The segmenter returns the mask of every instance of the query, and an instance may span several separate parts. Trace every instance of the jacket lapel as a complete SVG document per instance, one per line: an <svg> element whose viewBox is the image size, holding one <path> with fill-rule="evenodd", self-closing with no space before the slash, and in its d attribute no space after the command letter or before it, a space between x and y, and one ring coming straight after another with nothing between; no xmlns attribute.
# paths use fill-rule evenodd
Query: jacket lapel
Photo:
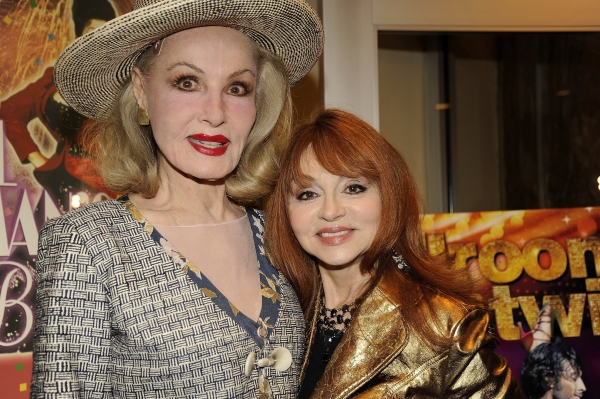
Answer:
<svg viewBox="0 0 600 399"><path fill-rule="evenodd" d="M393 296L398 288L391 285L395 279L389 275L383 277L370 294L365 298L353 320L333 355L311 398L346 398L383 370L402 350L406 343L406 332L399 308L399 300Z"/></svg>

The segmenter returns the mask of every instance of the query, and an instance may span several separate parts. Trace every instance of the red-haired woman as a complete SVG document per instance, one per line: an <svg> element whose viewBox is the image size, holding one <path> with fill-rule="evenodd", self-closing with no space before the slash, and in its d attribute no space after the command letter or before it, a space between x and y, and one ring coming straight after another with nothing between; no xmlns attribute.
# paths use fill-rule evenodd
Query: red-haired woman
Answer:
<svg viewBox="0 0 600 399"><path fill-rule="evenodd" d="M284 159L277 186L267 205L266 243L270 257L296 288L309 326L308 351L302 369L303 385L299 398L405 398L522 398L522 392L514 380L506 360L493 352L498 342L488 331L488 311L474 281L463 271L454 270L448 257L431 257L423 246L420 225L420 199L416 185L402 156L373 128L355 116L340 110L326 110L297 131Z"/></svg>

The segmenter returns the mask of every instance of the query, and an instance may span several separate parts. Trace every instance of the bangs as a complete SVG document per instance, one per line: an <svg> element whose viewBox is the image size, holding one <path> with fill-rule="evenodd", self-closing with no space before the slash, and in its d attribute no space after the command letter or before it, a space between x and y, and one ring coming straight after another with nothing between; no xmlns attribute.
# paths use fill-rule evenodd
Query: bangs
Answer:
<svg viewBox="0 0 600 399"><path fill-rule="evenodd" d="M378 186L380 177L377 166L372 157L377 155L370 151L371 144L362 140L361 147L353 140L355 132L332 128L328 126L321 126L317 129L302 129L298 132L287 161L290 174L287 180L287 191L291 193L293 184L303 187L311 185L311 178L304 173L302 166L308 156L313 155L322 168L334 175L352 178L364 177Z"/></svg>

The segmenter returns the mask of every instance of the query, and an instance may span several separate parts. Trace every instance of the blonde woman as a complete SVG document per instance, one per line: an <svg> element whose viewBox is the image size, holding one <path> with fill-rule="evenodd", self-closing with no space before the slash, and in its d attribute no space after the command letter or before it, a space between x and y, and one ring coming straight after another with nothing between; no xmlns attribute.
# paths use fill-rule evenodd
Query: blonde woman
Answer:
<svg viewBox="0 0 600 399"><path fill-rule="evenodd" d="M289 88L311 68L322 50L322 26L314 11L303 0L137 0L131 12L113 20L77 40L63 52L55 67L55 80L60 94L75 110L98 121L91 132L91 151L97 156L103 178L110 189L123 194L120 198L86 206L46 223L40 234L36 276L38 283L32 397L152 398L157 397L262 397L294 398L298 392L300 360L304 349L304 323L299 302L289 282L276 271L265 256L262 241L264 219L261 213L248 206L269 191L277 173L278 153L287 142L291 116Z"/></svg>

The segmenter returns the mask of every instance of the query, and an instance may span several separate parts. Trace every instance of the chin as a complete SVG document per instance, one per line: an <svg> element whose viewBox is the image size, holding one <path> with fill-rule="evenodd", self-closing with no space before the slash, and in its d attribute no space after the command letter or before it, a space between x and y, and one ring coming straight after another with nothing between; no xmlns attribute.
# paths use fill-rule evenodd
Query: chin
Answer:
<svg viewBox="0 0 600 399"><path fill-rule="evenodd" d="M202 171L196 171L193 173L189 173L188 175L200 181L214 183L224 183L230 175L232 171L231 170L215 171L208 171L204 170Z"/></svg>
<svg viewBox="0 0 600 399"><path fill-rule="evenodd" d="M332 259L328 261L325 259L320 259L323 266L325 268L332 270L341 270L345 268L349 267L357 263L356 258L348 259L342 259L336 258L338 259Z"/></svg>

